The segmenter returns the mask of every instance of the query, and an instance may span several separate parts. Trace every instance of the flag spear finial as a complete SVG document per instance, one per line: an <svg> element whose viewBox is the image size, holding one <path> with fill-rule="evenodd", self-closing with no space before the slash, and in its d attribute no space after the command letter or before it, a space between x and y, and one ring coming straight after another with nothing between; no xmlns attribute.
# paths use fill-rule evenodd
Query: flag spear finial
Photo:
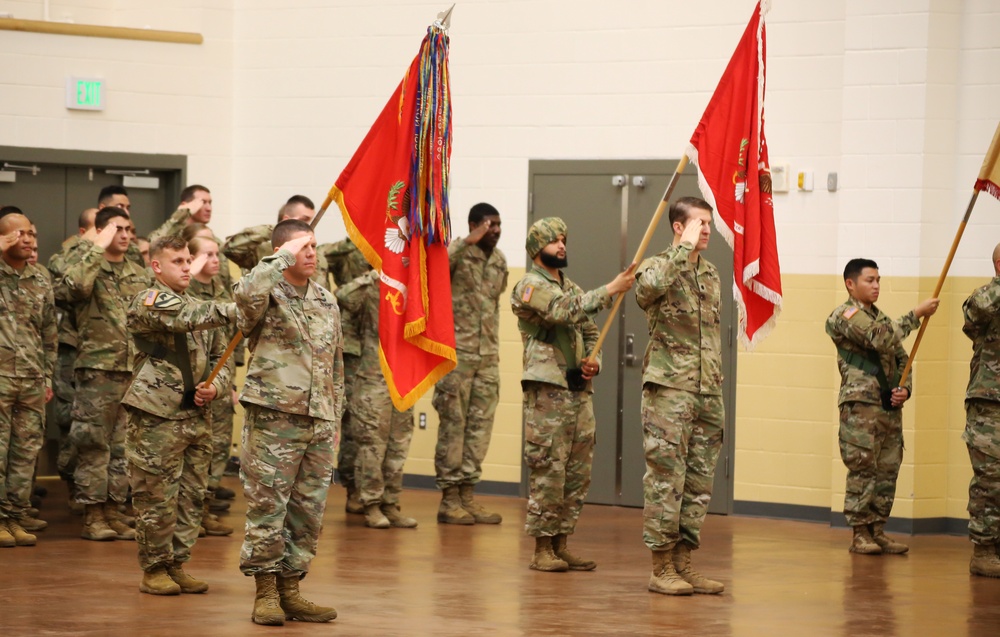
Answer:
<svg viewBox="0 0 1000 637"><path fill-rule="evenodd" d="M452 6L445 11L438 14L434 24L437 27L444 30L448 30L450 27L450 21L452 12L456 4L452 4Z"/></svg>

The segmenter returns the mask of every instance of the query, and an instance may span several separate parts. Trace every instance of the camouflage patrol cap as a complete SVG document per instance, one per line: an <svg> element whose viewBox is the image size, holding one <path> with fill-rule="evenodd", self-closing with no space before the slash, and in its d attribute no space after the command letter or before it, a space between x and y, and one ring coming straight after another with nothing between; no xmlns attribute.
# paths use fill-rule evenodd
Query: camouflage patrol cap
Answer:
<svg viewBox="0 0 1000 637"><path fill-rule="evenodd" d="M526 250L530 258L532 259L540 253L546 245L557 239L559 235L567 236L567 227L565 223L561 218L555 217L546 217L535 222L528 230L526 242Z"/></svg>

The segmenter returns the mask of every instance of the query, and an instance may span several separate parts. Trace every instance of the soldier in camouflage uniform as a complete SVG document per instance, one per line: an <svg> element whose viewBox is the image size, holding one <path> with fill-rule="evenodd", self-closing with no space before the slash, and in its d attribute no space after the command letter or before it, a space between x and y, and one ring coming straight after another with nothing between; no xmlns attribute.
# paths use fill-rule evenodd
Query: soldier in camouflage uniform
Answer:
<svg viewBox="0 0 1000 637"><path fill-rule="evenodd" d="M135 350L127 330L127 308L133 297L147 287L150 281L148 271L125 258L130 241L128 233L129 218L124 210L114 207L101 209L94 222L97 233L93 241L82 240L56 289L56 297L61 303L75 306L79 333L78 354L75 365L76 392L73 408L73 421L70 434L78 454L74 479L77 489L76 500L86 506L82 537L93 540L134 539L135 533L121 516L117 507L126 500L128 484L124 451L125 414L121 401L131 381L131 365Z"/></svg>
<svg viewBox="0 0 1000 637"><path fill-rule="evenodd" d="M380 529L392 527L415 528L418 521L402 514L398 499L402 490L403 468L410 446L414 425L412 408L402 412L396 411L380 366L378 321L380 281L377 271L370 271L338 289L336 293L337 301L359 324L362 335L362 351L353 385L349 409L351 413L351 428L357 447L354 476L360 502L364 508L367 526Z"/></svg>
<svg viewBox="0 0 1000 637"><path fill-rule="evenodd" d="M310 281L316 266L315 238L307 223L288 219L277 224L270 240L277 252L265 258L238 282L235 292L239 328L247 337L250 354L247 376L240 398L245 410L241 472L247 504L246 532L239 565L243 574L255 577L257 591L252 618L258 624L279 625L286 619L323 622L336 618L336 610L315 605L300 596L298 586L315 554L333 468L338 423L343 410L344 380L341 325L337 303L330 291Z"/></svg>
<svg viewBox="0 0 1000 637"><path fill-rule="evenodd" d="M222 522L210 510L212 499L216 497L232 447L234 413L233 390L231 387L211 402L212 459L210 465L207 496L205 500L205 510L202 519L202 527L208 536L226 536L233 533L234 528ZM190 284L187 290L187 295L197 300L221 303L233 301L232 288L226 284L220 273L219 245L214 238L196 237L188 242L189 251L195 262L192 267ZM227 345L236 332L235 323L217 330L219 338ZM236 353L226 362L231 378L235 365Z"/></svg>
<svg viewBox="0 0 1000 637"><path fill-rule="evenodd" d="M189 284L192 258L182 238L170 235L153 241L150 252L151 268L155 274L155 285L134 297L128 311L128 327L138 350L133 361L133 380L122 401L127 410L128 422L126 449L135 511L139 563L144 573L139 590L154 595L206 592L208 585L183 571L199 532L212 456L211 401L230 393L232 366L225 366L210 385L204 382L226 348L225 336L217 328L235 323L235 304L196 301L184 293Z"/></svg>
<svg viewBox="0 0 1000 637"><path fill-rule="evenodd" d="M337 471L347 491L345 510L353 514L364 514L364 507L360 501L354 477L354 472L358 448L351 422L350 402L354 381L360 366L362 347L361 327L359 319L342 307L341 314L344 342L345 395L345 409L341 423L341 434L337 465ZM364 256L349 237L341 241L319 247L337 286L343 286L371 269Z"/></svg>
<svg viewBox="0 0 1000 637"><path fill-rule="evenodd" d="M840 421L839 440L841 456L847 469L844 512L853 535L850 551L861 554L902 554L908 552L908 546L885 536L884 527L890 515L895 495L896 482L903 455L902 406L912 393L911 378L904 387L897 386L908 357L901 343L911 331L919 327L919 319L933 314L938 306L938 298L927 299L897 321L893 321L875 306L880 290L880 279L877 263L867 259L852 259L845 267L844 278L850 299L833 311L826 323L826 331L837 348L841 387L839 395Z"/></svg>
<svg viewBox="0 0 1000 637"><path fill-rule="evenodd" d="M969 533L974 549L970 565L970 573L988 577L1000 577L1000 445L1000 243L992 253L995 277L987 284L976 290L963 304L964 321L963 332L973 341L973 354L970 366L970 378L966 395L967 420L963 438L967 446L974 475L970 483L968 510L970 516Z"/></svg>
<svg viewBox="0 0 1000 637"><path fill-rule="evenodd" d="M597 563L577 557L566 549L567 537L573 533L590 484L596 424L592 404L592 379L600 370L600 354L594 351L591 358L584 358L595 346L600 331L592 318L598 311L611 305L613 295L629 290L635 281L631 268L600 288L586 292L567 278L560 269L567 265L566 252L567 226L560 218L548 217L535 222L528 230L526 250L534 265L512 290L511 304L524 345L522 385L525 428L525 462L530 471L526 532L537 540L530 568L542 571L593 570Z"/></svg>
<svg viewBox="0 0 1000 637"><path fill-rule="evenodd" d="M670 207L669 218L673 232L673 245L639 265L635 299L646 314L650 338L644 358L641 412L646 466L644 478L644 542L651 551L653 566L647 589L667 595L718 594L725 589L721 583L702 576L691 567L691 552L700 547L700 530L708 510L716 466L722 442L724 421L720 323L721 282L716 267L700 255L710 240L712 207L702 199L684 196Z"/></svg>
<svg viewBox="0 0 1000 637"><path fill-rule="evenodd" d="M499 300L506 288L508 273L506 259L496 246L501 234L500 213L490 204L478 203L469 210L469 236L451 241L448 249L450 265L457 357L457 367L436 384L432 403L440 418L435 456L436 486L443 491L437 518L439 522L455 524L499 523L503 520L498 513L489 511L474 500L473 491L482 474L482 464L489 446L499 395Z"/></svg>
<svg viewBox="0 0 1000 637"><path fill-rule="evenodd" d="M43 443L45 403L53 397L52 380L55 370L57 351L57 330L52 285L43 267L28 263L35 238L30 221L23 214L13 213L0 218L0 339L0 547L35 545L37 537L27 531L44 529L48 524L29 515L32 481L36 460Z"/></svg>

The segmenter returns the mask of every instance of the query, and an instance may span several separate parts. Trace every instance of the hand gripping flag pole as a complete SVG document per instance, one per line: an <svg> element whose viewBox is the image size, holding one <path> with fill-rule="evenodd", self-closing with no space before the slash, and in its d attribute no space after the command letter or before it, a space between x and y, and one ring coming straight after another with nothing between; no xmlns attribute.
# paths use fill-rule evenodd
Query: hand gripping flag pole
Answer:
<svg viewBox="0 0 1000 637"><path fill-rule="evenodd" d="M987 152L979 174L973 188L973 192L948 254L934 291L932 298L939 297L949 270L979 194L983 189L1000 200L1000 123L998 123L992 142ZM931 317L927 316L923 319L906 364L903 370L898 386L902 387L908 378L919 346Z"/></svg>

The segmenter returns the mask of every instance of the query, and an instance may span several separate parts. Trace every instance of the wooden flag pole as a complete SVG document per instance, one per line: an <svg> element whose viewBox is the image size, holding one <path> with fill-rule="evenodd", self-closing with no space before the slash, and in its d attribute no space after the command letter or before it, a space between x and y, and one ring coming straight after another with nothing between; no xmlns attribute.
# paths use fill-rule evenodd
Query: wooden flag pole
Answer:
<svg viewBox="0 0 1000 637"><path fill-rule="evenodd" d="M237 330L228 345L226 349L204 383L205 386L210 385L215 379L234 352L237 346L243 337L242 331ZM332 202L332 197L328 196L319 210L313 218L310 224L310 228L314 230L316 226Z"/></svg>
<svg viewBox="0 0 1000 637"><path fill-rule="evenodd" d="M681 158L648 227L636 253L629 267L633 269L638 266L654 234L660 220L668 205L671 196L688 162L688 158L685 153ZM585 359L593 362L600 351L619 309L625 294L624 291L616 296L610 313L603 326L592 352Z"/></svg>
<svg viewBox="0 0 1000 637"><path fill-rule="evenodd" d="M960 224L957 232L937 283L932 298L938 298L941 292L949 270L977 199L980 191L975 189L968 205L963 219ZM911 370L916 354L931 316L927 316L922 322L907 362L903 370L898 386L904 386Z"/></svg>

